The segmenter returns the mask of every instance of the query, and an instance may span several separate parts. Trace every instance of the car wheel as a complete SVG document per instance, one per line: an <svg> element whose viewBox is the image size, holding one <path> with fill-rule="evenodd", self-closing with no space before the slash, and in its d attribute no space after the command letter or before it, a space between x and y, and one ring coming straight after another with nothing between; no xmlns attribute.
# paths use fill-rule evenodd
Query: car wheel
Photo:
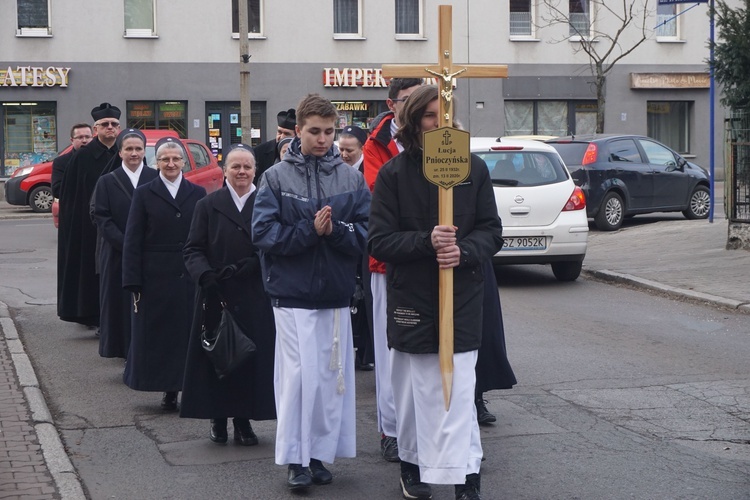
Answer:
<svg viewBox="0 0 750 500"><path fill-rule="evenodd" d="M29 205L33 211L38 213L47 212L51 212L52 204L54 200L50 186L38 186L31 191L29 198Z"/></svg>
<svg viewBox="0 0 750 500"><path fill-rule="evenodd" d="M599 212L595 218L596 227L604 231L613 231L620 228L624 219L624 205L621 196L614 192L609 192L603 199Z"/></svg>
<svg viewBox="0 0 750 500"><path fill-rule="evenodd" d="M704 219L708 217L710 208L710 191L704 186L701 185L696 187L691 195L688 207L687 209L683 211L683 215L688 219Z"/></svg>
<svg viewBox="0 0 750 500"><path fill-rule="evenodd" d="M575 281L579 276L582 269L582 261L566 261L562 262L555 262L551 263L552 270L554 275L558 281Z"/></svg>

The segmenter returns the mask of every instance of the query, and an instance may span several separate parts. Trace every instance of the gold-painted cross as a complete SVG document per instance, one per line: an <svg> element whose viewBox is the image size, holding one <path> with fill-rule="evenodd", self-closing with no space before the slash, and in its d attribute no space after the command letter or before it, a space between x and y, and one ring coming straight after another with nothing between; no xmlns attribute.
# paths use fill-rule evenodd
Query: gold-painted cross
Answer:
<svg viewBox="0 0 750 500"><path fill-rule="evenodd" d="M452 5L439 5L439 36L438 61L437 65L387 64L382 66L382 75L389 78L423 78L429 75L436 77L439 83L440 128L431 135L446 134L456 136L455 144L461 144L455 150L454 157L466 158L465 165L452 164L462 173L445 178L440 178L441 173L429 173L424 165L426 180L438 186L439 225L453 226L453 187L469 176L470 162L468 132L463 133L451 128L453 123L453 84L455 78L507 78L508 72L506 65L454 65L452 51ZM453 324L453 269L439 269L439 355L444 399L446 412L450 406L453 376L454 331ZM423 139L425 162L428 158L429 150L427 145L438 141L427 138L432 133L427 131Z"/></svg>

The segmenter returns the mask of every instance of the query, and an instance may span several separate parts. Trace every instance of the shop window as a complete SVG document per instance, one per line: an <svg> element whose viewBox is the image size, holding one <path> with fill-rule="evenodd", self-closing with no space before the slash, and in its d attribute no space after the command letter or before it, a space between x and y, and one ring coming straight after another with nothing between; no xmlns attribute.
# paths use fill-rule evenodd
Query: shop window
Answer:
<svg viewBox="0 0 750 500"><path fill-rule="evenodd" d="M679 35L678 26L678 7L674 4L658 4L656 11L657 18L656 33L657 41L665 41L678 39Z"/></svg>
<svg viewBox="0 0 750 500"><path fill-rule="evenodd" d="M362 34L361 29L361 0L334 0L333 4L334 10L334 34L336 38L361 38Z"/></svg>
<svg viewBox="0 0 750 500"><path fill-rule="evenodd" d="M411 38L423 36L423 17L422 0L395 0L395 31L398 38Z"/></svg>
<svg viewBox="0 0 750 500"><path fill-rule="evenodd" d="M583 134L594 133L596 128L596 103L591 101L505 101L505 135L532 135L563 136L573 134Z"/></svg>
<svg viewBox="0 0 750 500"><path fill-rule="evenodd" d="M127 112L127 126L131 128L144 129L166 129L176 131L181 138L187 138L187 117L186 109L188 104L184 101L128 101L126 106Z"/></svg>
<svg viewBox="0 0 750 500"><path fill-rule="evenodd" d="M575 39L586 38L590 37L592 20L591 11L591 2L588 0L569 0L569 35Z"/></svg>
<svg viewBox="0 0 750 500"><path fill-rule="evenodd" d="M666 145L681 154L689 154L690 150L689 138L690 134L690 125L689 121L691 103L686 101L647 101L647 135L652 138Z"/></svg>
<svg viewBox="0 0 750 500"><path fill-rule="evenodd" d="M263 32L262 27L262 0L247 0L248 22L248 33L249 37L257 37L262 36ZM232 0L232 33L235 38L239 38L239 12L238 1L244 1L242 0Z"/></svg>
<svg viewBox="0 0 750 500"><path fill-rule="evenodd" d="M131 37L140 38L147 37L156 37L155 24L155 0L124 0L124 16L125 26L124 37Z"/></svg>
<svg viewBox="0 0 750 500"><path fill-rule="evenodd" d="M510 26L510 37L528 38L534 36L533 13L533 2L530 0L510 0L510 14L509 18Z"/></svg>
<svg viewBox="0 0 750 500"><path fill-rule="evenodd" d="M52 160L58 154L57 141L56 103L3 103L0 115L3 119L3 136L4 152L3 163L4 167L3 176L9 176L18 168L32 165Z"/></svg>
<svg viewBox="0 0 750 500"><path fill-rule="evenodd" d="M17 36L51 36L49 7L48 0L17 0Z"/></svg>

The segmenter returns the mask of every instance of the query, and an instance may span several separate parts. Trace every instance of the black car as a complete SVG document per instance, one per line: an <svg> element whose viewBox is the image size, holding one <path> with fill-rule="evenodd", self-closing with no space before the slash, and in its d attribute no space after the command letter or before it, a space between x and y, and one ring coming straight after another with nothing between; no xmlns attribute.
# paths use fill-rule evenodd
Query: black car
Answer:
<svg viewBox="0 0 750 500"><path fill-rule="evenodd" d="M709 175L705 169L688 161L666 146L648 137L632 135L599 135L561 137L545 141L558 151L568 168L576 184L581 187L586 196L588 218L593 218L599 230L616 230L621 226L624 218L637 214L656 212L680 211L689 219L704 219L708 217L710 205Z"/></svg>

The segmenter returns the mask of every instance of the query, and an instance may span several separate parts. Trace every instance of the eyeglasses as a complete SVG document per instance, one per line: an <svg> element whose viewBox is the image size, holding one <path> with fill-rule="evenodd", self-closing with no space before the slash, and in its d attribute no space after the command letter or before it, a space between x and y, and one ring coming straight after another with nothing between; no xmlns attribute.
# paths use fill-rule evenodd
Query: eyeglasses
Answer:
<svg viewBox="0 0 750 500"><path fill-rule="evenodd" d="M75 140L83 140L90 139L93 137L90 135L80 135L72 137Z"/></svg>
<svg viewBox="0 0 750 500"><path fill-rule="evenodd" d="M163 163L168 165L168 164L172 163L176 164L180 163L184 161L184 159L180 157L163 157L157 159L158 162Z"/></svg>
<svg viewBox="0 0 750 500"><path fill-rule="evenodd" d="M105 128L114 127L112 128L117 128L121 125L120 124L119 122L109 121L104 121L96 124L98 126Z"/></svg>
<svg viewBox="0 0 750 500"><path fill-rule="evenodd" d="M407 97L401 98L391 99L392 102L406 102L408 100L409 96L405 96Z"/></svg>

